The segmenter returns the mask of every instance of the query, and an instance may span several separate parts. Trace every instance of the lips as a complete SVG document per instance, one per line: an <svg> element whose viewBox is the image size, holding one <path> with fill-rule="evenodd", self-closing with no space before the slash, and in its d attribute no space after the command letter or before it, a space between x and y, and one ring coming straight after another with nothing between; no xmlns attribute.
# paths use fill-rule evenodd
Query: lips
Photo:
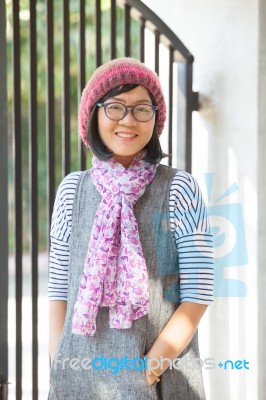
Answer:
<svg viewBox="0 0 266 400"><path fill-rule="evenodd" d="M138 135L132 132L116 132L116 135L121 138L133 138L138 136Z"/></svg>

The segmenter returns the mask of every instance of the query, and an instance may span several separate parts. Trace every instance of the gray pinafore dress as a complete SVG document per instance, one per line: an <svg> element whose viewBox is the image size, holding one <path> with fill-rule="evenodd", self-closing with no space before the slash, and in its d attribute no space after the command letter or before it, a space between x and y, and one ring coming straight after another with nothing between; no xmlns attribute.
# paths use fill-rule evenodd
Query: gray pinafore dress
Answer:
<svg viewBox="0 0 266 400"><path fill-rule="evenodd" d="M73 312L95 214L101 198L91 181L89 171L82 173L77 186L73 211L73 221L70 245L69 286L66 319L54 361L51 367L49 400L113 400L205 400L201 368L196 364L199 357L197 334L179 358L182 358L182 369L175 361L175 367L166 370L161 377L161 381L150 386L146 380L144 369L138 368L141 364L136 363L134 369L120 368L112 369L110 365L118 365L118 360L141 358L146 354L178 306L179 302L179 292L178 257L169 223L169 194L172 181L177 171L167 166L159 165L153 182L148 185L143 195L135 205L134 212L138 222L139 234L148 270L149 280L150 307L148 314L132 323L132 327L128 329L113 329L109 327L109 315L107 307L100 307L96 322L96 333L91 337L71 333L71 327ZM108 360L112 364L107 364L102 360ZM113 357L113 364L109 360Z"/></svg>

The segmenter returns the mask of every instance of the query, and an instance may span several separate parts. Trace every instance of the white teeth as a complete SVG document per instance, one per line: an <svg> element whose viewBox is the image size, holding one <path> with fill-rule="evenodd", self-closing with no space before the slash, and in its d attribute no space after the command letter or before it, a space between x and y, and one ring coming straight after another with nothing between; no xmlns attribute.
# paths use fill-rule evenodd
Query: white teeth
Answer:
<svg viewBox="0 0 266 400"><path fill-rule="evenodd" d="M116 134L118 134L116 135L122 138L131 138L136 136L138 136L132 133L117 132Z"/></svg>

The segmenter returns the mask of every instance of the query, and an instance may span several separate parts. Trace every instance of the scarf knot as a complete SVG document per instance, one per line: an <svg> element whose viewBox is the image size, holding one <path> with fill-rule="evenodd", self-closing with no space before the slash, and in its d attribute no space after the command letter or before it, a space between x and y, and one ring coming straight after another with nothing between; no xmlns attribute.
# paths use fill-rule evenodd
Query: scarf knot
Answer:
<svg viewBox="0 0 266 400"><path fill-rule="evenodd" d="M74 333L92 336L96 330L96 317L100 306L109 306L109 313L110 327L118 329L130 328L133 320L137 319L147 314L149 304L148 281L147 269L139 237L138 227L133 208L137 201L143 194L148 184L152 182L155 175L157 166L143 160L142 151L132 162L127 170L113 159L102 161L93 156L93 167L90 174L92 181L102 198L94 219L91 235L73 316L72 331Z"/></svg>

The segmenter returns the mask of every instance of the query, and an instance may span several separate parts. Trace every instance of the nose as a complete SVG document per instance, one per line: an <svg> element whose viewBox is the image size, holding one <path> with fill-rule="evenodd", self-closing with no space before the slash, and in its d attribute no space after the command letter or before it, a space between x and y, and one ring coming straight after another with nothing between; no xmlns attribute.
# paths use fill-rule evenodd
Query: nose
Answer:
<svg viewBox="0 0 266 400"><path fill-rule="evenodd" d="M135 126L136 126L137 122L133 115L132 110L132 108L128 108L125 117L121 120L119 122L120 125Z"/></svg>

